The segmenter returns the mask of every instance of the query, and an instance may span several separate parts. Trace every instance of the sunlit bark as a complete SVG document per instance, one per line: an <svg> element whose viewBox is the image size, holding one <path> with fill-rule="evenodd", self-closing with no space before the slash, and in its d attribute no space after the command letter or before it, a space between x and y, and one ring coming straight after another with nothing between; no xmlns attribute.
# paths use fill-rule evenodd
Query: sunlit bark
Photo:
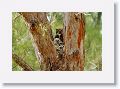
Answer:
<svg viewBox="0 0 120 89"><path fill-rule="evenodd" d="M65 32L64 36L65 34L65 39L64 37L65 43L65 55L66 59L65 60L67 68L67 70L83 70L84 68L84 59L85 61L84 54L84 44L85 28L84 15L81 13L76 13L78 12L74 13L73 12L71 13L65 13L64 23L65 27L64 32Z"/></svg>
<svg viewBox="0 0 120 89"><path fill-rule="evenodd" d="M20 14L22 15L29 27L29 32L31 33L35 50L35 52L39 61L41 68L41 70L51 70L49 71L64 70L62 71L66 70L70 71L74 70L78 71L79 70L83 70L84 68L84 44L85 28L84 15L81 13L64 13L64 19L63 17L64 22L63 37L64 43L64 47L63 54L62 58L59 58L57 53L56 50L51 33L51 28L49 23L47 19L46 13L44 12L36 13L38 12L21 12Z"/></svg>
<svg viewBox="0 0 120 89"><path fill-rule="evenodd" d="M56 70L57 68L57 61L56 54L56 50L52 41L51 34L51 29L47 19L46 14L45 12L37 13L38 12L34 13L30 12L26 13L25 12L21 13L23 16L25 20L28 24L29 26L29 30L32 36L35 49L36 54L38 55L38 59L41 67L41 70Z"/></svg>

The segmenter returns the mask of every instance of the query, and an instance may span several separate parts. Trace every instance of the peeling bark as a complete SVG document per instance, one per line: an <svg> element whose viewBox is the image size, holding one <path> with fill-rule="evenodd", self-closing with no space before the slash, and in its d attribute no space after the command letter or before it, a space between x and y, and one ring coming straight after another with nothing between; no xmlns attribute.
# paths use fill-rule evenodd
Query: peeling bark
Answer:
<svg viewBox="0 0 120 89"><path fill-rule="evenodd" d="M53 41L51 34L51 28L49 23L47 19L46 13L44 12L39 12L41 13L35 12L21 12L19 13L23 16L29 27L29 32L31 33L34 45L35 51L36 54L40 64L41 68L41 70L54 71L58 71L60 70L65 71L65 70L69 71L73 71L73 70L77 71L81 70L81 72L84 68L84 44L83 46L84 42L85 30L84 15L81 13L76 13L78 12L72 13L64 13L64 23L63 36L64 48L62 58L59 58L54 44Z"/></svg>
<svg viewBox="0 0 120 89"><path fill-rule="evenodd" d="M67 70L83 70L84 68L84 47L83 43L84 44L85 28L84 15L81 13L76 13L78 12L74 13L73 12L69 13L65 13L64 21L65 29L66 27L65 32L65 56L66 57L65 60L67 65L66 69L67 67Z"/></svg>
<svg viewBox="0 0 120 89"><path fill-rule="evenodd" d="M29 12L25 12L21 13L23 16L25 20L28 24L29 26L29 30L32 36L34 44L35 44L35 48L37 52L36 52L38 56L38 60L39 60L41 66L41 70L55 70L57 69L57 65L56 50L52 41L51 34L50 36L51 32L51 29L47 19L46 14L45 12L38 13L36 12L37 13Z"/></svg>

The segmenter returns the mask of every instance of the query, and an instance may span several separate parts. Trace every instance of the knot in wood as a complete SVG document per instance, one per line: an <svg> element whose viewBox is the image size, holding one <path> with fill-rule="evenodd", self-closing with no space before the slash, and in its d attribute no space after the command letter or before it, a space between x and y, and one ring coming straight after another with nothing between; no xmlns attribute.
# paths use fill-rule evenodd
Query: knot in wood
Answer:
<svg viewBox="0 0 120 89"><path fill-rule="evenodd" d="M35 27L36 26L38 22L34 19L35 20L31 20L30 23L31 28L32 27Z"/></svg>
<svg viewBox="0 0 120 89"><path fill-rule="evenodd" d="M75 56L79 55L79 50L75 50L73 53L73 56Z"/></svg>
<svg viewBox="0 0 120 89"><path fill-rule="evenodd" d="M31 20L30 23L30 30L34 31L38 25L38 24L37 20L33 19L35 20Z"/></svg>

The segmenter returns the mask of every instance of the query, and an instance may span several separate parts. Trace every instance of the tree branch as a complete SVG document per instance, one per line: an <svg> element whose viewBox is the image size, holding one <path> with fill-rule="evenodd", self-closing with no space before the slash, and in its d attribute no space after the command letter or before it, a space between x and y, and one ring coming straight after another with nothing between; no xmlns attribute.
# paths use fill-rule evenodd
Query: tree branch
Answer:
<svg viewBox="0 0 120 89"><path fill-rule="evenodd" d="M21 67L24 69L22 70L29 71L33 71L33 70L22 58L15 54L12 54L12 60Z"/></svg>

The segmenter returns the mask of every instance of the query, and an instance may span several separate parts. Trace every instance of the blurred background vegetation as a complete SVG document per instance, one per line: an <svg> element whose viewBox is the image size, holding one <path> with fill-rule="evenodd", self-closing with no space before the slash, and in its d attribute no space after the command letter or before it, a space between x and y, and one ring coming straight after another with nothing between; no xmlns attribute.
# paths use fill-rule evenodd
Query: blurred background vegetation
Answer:
<svg viewBox="0 0 120 89"><path fill-rule="evenodd" d="M84 70L87 71L98 71L102 70L102 19L102 13L100 12L88 12L83 14L85 14L85 41L84 45L85 49L85 65ZM13 12L12 15L12 52L18 55L26 61L34 70L39 71L40 69L38 61L36 57L35 53L30 36L27 25L24 20L22 16L19 14L15 12ZM56 34L57 29L63 29L63 13L53 12L52 13L48 13L47 17L51 25L52 31L53 36L57 35ZM12 64L12 70L15 71L22 71L22 68L20 67L13 61Z"/></svg>

